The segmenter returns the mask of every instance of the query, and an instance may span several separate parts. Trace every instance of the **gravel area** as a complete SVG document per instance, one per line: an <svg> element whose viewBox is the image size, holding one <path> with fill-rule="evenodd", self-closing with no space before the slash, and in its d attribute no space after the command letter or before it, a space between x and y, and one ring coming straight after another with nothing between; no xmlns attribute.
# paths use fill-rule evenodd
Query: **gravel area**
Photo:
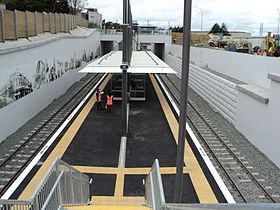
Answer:
<svg viewBox="0 0 280 210"><path fill-rule="evenodd" d="M79 81L75 83L61 96L55 100L50 104L43 110L30 120L13 134L7 137L0 145L0 160L1 158L5 159L5 156L7 156L16 148L15 145L21 145L20 141L22 141L28 134L29 133L37 127L39 123L40 123L44 120L49 118L55 110L68 100L70 96L74 95L85 83L87 81L93 76L91 75L87 75L84 77Z"/></svg>
<svg viewBox="0 0 280 210"><path fill-rule="evenodd" d="M235 129L234 125L229 122L224 118L217 112L205 101L189 87L189 98L196 106L209 120L213 125L213 127L218 129L218 133L227 138L230 142L236 149L236 152L240 152L240 156L244 157L244 164L247 166L252 166L251 171L255 173L257 178L262 181L263 185L274 195L274 198L280 202L280 169L264 154L257 148L243 135L236 129ZM173 75L167 75L176 84L180 87L180 80L177 76ZM221 169L216 168L218 172Z"/></svg>

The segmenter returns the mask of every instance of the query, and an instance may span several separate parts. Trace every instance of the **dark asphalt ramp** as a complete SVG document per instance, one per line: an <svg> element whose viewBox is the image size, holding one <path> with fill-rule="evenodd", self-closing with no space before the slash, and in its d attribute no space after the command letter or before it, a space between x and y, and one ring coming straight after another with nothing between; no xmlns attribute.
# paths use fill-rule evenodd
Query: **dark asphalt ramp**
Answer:
<svg viewBox="0 0 280 210"><path fill-rule="evenodd" d="M157 96L150 80L147 75L147 100L144 102L131 102L130 106L129 119L129 133L127 142L126 163L126 167L151 167L155 159L159 159L161 167L168 167L176 166L176 144L164 114Z"/></svg>

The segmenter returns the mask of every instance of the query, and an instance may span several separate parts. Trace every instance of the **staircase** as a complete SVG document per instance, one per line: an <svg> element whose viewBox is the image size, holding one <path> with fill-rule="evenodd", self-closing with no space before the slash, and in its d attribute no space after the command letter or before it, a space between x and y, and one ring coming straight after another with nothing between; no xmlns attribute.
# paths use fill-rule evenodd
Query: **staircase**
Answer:
<svg viewBox="0 0 280 210"><path fill-rule="evenodd" d="M127 197L107 196L94 196L93 195L91 204L86 206L85 205L81 206L68 206L63 208L66 209L74 209L72 210L87 209L99 210L108 209L121 209L125 210L128 209L128 210L132 209L141 210L147 210L152 208L150 208L145 206L145 201L144 197Z"/></svg>

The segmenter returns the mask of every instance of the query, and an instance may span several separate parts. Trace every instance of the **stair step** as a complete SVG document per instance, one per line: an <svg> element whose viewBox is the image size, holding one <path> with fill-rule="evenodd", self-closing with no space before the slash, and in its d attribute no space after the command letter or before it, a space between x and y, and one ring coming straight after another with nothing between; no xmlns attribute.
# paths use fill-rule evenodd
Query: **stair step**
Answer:
<svg viewBox="0 0 280 210"><path fill-rule="evenodd" d="M91 200L93 205L98 206L144 206L144 197L127 197L109 196L93 196Z"/></svg>
<svg viewBox="0 0 280 210"><path fill-rule="evenodd" d="M62 209L67 210L150 210L152 209L144 206L113 206L103 206L88 205L86 205L88 206L73 206L65 207Z"/></svg>

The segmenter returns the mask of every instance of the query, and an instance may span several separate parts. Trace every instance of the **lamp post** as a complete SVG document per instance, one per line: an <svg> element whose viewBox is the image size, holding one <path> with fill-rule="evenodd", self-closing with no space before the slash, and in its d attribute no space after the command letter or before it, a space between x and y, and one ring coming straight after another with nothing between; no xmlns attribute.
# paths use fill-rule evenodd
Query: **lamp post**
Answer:
<svg viewBox="0 0 280 210"><path fill-rule="evenodd" d="M280 16L280 9L276 10L278 11L278 21L277 34L278 39L279 37L279 30Z"/></svg>
<svg viewBox="0 0 280 210"><path fill-rule="evenodd" d="M201 14L201 26L200 24L201 27L200 29L202 33L203 29L203 11L200 7L196 6L194 7L198 9L199 9Z"/></svg>
<svg viewBox="0 0 280 210"><path fill-rule="evenodd" d="M201 28L200 29L201 33L199 39L201 45L202 43L202 38L201 38L203 31L203 11L200 7L196 6L194 7L198 9L199 9L201 14L201 20L200 18L201 22L201 26L200 24ZM200 63L202 66L202 48L201 46L200 53Z"/></svg>
<svg viewBox="0 0 280 210"><path fill-rule="evenodd" d="M192 0L184 0L184 16L183 39L183 48L182 57L181 88L181 94L180 98L181 98L180 108L179 127L178 144L177 151L176 168L176 172L174 188L174 203L181 203L182 198L183 186L183 174L184 160L185 148L186 126L187 102L187 95L189 76L190 51L190 46L191 16Z"/></svg>

